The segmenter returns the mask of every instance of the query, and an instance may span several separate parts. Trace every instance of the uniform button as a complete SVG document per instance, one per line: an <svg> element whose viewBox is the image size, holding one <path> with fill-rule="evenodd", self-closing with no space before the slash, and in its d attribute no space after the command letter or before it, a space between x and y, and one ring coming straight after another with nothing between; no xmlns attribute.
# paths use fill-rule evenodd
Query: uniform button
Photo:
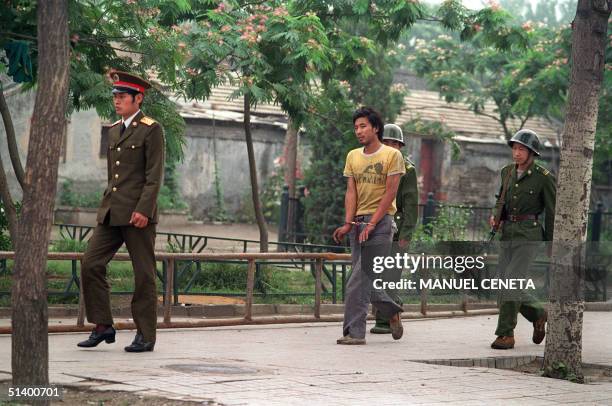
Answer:
<svg viewBox="0 0 612 406"><path fill-rule="evenodd" d="M518 182L516 185L515 183L515 187L519 187L519 186Z"/></svg>
<svg viewBox="0 0 612 406"><path fill-rule="evenodd" d="M518 197L515 195L512 197L515 199Z"/></svg>
<svg viewBox="0 0 612 406"><path fill-rule="evenodd" d="M537 222L534 222L533 225L536 226L537 226Z"/></svg>
<svg viewBox="0 0 612 406"><path fill-rule="evenodd" d="M528 170L527 174L530 175L531 175L532 171L530 170Z"/></svg>
<svg viewBox="0 0 612 406"><path fill-rule="evenodd" d="M118 173L117 175L116 173L114 177L117 179L119 177Z"/></svg>
<svg viewBox="0 0 612 406"><path fill-rule="evenodd" d="M113 192L116 192L118 190L116 189L118 188L114 187L112 188Z"/></svg>
<svg viewBox="0 0 612 406"><path fill-rule="evenodd" d="M120 147L117 147L117 150L118 152L122 150L121 149Z"/></svg>
<svg viewBox="0 0 612 406"><path fill-rule="evenodd" d="M119 166L120 165L120 161L116 161L116 166Z"/></svg>
<svg viewBox="0 0 612 406"><path fill-rule="evenodd" d="M515 207L514 206L513 211L516 211L518 209Z"/></svg>

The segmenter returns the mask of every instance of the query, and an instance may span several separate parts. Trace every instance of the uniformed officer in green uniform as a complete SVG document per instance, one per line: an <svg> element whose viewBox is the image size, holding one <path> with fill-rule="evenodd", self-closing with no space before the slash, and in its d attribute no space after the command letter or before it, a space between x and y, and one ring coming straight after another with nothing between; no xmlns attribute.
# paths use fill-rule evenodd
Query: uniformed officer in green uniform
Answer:
<svg viewBox="0 0 612 406"><path fill-rule="evenodd" d="M396 203L397 211L394 218L397 226L397 230L393 238L397 245L402 249L407 249L412 237L412 234L416 225L418 217L418 192L416 170L415 165L408 158L404 158L405 162L406 172L401 178L396 197ZM384 126L383 144L401 150L405 145L403 133L400 127L395 124L388 124ZM380 312L375 311L376 324L369 332L375 334L391 334L391 331L388 319L384 318ZM402 269L386 269L382 276L384 281L400 281ZM387 292L395 302L401 305L402 303L397 291L393 290L387 290Z"/></svg>
<svg viewBox="0 0 612 406"><path fill-rule="evenodd" d="M96 326L88 339L79 343L78 347L94 347L103 341L110 343L115 342L115 331L111 312L109 284L107 278L107 265L119 248L125 243L133 265L135 285L131 306L133 318L137 328L136 336L131 345L124 348L128 352L152 351L155 345L157 318L156 265L154 254L156 227L158 221L157 200L164 173L164 140L162 128L156 121L144 115L140 110L146 89L150 88L150 84L139 76L112 70L114 108L121 119L114 123L108 133L107 169L108 181L97 216L98 223L90 240L82 264L82 281L87 319Z"/></svg>
<svg viewBox="0 0 612 406"><path fill-rule="evenodd" d="M556 184L553 175L546 169L534 162L535 156L539 156L540 142L535 132L525 129L517 132L508 143L512 148L512 155L514 163L503 168L501 174L502 183L496 204L495 215L491 217L491 226L501 230L499 264L500 278L525 278L530 266L540 247L535 241L552 241L553 233L556 192ZM498 337L490 346L495 349L510 349L514 347L514 329L517 323L517 316L519 312L534 325L532 341L539 345L544 339L547 314L542 305L530 295L524 292L505 291L500 295L498 325L495 333ZM544 213L544 227L540 217Z"/></svg>

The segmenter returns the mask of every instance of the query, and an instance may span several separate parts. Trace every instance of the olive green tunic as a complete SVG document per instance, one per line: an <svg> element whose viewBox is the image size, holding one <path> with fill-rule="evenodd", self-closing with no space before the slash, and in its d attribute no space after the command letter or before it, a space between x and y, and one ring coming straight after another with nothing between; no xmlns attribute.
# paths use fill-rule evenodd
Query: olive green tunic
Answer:
<svg viewBox="0 0 612 406"><path fill-rule="evenodd" d="M553 235L556 192L556 183L552 174L546 169L533 162L521 175L517 176L516 165L512 164L503 168L501 172L502 183L500 189L499 197L496 203L496 217L502 219L501 234L501 247L499 259L499 278L530 278L529 269L539 250L545 248L537 245L537 241L552 241ZM495 334L499 336L513 336L519 312L532 323L544 315L544 308L536 299L526 292L506 291L500 293L498 325ZM529 219L518 221L511 221L507 217L512 216L538 215L538 220ZM508 178L506 194L501 202L502 190Z"/></svg>
<svg viewBox="0 0 612 406"><path fill-rule="evenodd" d="M139 332L143 335L145 342L155 342L157 317L156 266L154 254L156 227L158 221L157 206L157 198L163 180L165 147L162 128L156 121L139 113L132 121L129 127L121 134L121 120L115 123L109 130L109 144L107 158L108 183L97 216L98 224L89 242L82 264L82 275L83 289L87 318L90 323L113 325L110 302L110 286L107 279L107 265L119 248L125 243L131 258L134 272L135 286L131 304L133 318ZM148 226L142 228L136 228L129 223L133 212L141 213L149 218Z"/></svg>
<svg viewBox="0 0 612 406"><path fill-rule="evenodd" d="M410 241L418 220L418 191L416 169L413 163L409 160L405 159L406 172L401 178L396 197L396 201L397 211L395 215L395 220L398 230L394 237L394 240L405 240Z"/></svg>

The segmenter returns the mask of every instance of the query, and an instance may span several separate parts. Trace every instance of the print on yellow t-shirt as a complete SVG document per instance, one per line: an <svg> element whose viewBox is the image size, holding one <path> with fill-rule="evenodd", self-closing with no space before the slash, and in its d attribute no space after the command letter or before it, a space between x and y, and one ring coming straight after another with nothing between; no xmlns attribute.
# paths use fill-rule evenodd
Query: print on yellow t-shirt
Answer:
<svg viewBox="0 0 612 406"><path fill-rule="evenodd" d="M382 145L377 151L371 154L364 154L364 147L355 149L349 152L347 156L344 172L344 177L353 177L355 181L357 190L357 208L356 215L364 215L373 214L377 209L386 189L386 182L387 176L406 173L401 152L388 146ZM396 211L395 199L386 213L393 215Z"/></svg>

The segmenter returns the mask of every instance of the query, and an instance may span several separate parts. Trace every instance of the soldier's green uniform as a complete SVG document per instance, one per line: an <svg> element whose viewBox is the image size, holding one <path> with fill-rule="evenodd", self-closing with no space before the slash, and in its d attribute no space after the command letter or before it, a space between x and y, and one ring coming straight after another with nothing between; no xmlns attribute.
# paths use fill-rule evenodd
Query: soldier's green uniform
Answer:
<svg viewBox="0 0 612 406"><path fill-rule="evenodd" d="M396 203L397 211L394 218L397 228L393 238L396 247L398 241L403 240L410 241L418 219L418 191L416 169L414 163L407 158L405 158L406 173L401 177L396 196ZM383 317L377 310L375 313L376 320L376 324L369 332L376 334L390 334L391 330L389 324L389 320ZM391 124L385 125L383 140L390 140L397 141L404 145L403 134L398 126ZM382 277L383 281L400 281L402 269L388 269L383 272ZM401 306L402 302L396 290L386 290L390 297Z"/></svg>
<svg viewBox="0 0 612 406"><path fill-rule="evenodd" d="M502 182L496 204L496 220L504 221L501 226L499 265L499 278L526 278L531 264L541 246L536 243L540 241L552 241L554 222L556 187L554 176L546 169L533 162L523 173L519 175L515 164L505 166L501 172ZM536 322L545 322L546 317L544 307L528 293L508 291L500 294L498 325L495 334L499 337L513 337L519 312L536 326ZM538 155L539 142L533 133L535 144L520 141L526 130L518 132L509 143L518 142L529 147ZM534 342L539 343L543 338L543 332L539 340L534 330ZM505 349L504 345L498 346L493 343L492 348ZM513 344L506 348L512 348Z"/></svg>
<svg viewBox="0 0 612 406"><path fill-rule="evenodd" d="M417 177L415 165L407 158L405 158L406 172L401 179L396 198L397 211L395 216L395 220L398 230L394 237L394 241L405 240L410 241L418 220L418 195Z"/></svg>
<svg viewBox="0 0 612 406"><path fill-rule="evenodd" d="M138 330L145 343L155 344L157 319L156 265L154 254L156 227L158 221L157 198L163 180L164 166L164 137L160 124L139 111L124 130L122 119L113 124L109 131L109 139L107 155L107 170L108 184L103 196L102 202L97 214L97 226L90 241L82 263L82 278L86 311L88 321L97 325L113 325L110 302L110 287L106 277L107 265L119 248L125 243L131 257L135 280L135 287L131 305L133 318ZM134 211L148 217L148 224L143 228L137 228L129 222ZM128 79L114 79L123 86L131 75L121 73Z"/></svg>

